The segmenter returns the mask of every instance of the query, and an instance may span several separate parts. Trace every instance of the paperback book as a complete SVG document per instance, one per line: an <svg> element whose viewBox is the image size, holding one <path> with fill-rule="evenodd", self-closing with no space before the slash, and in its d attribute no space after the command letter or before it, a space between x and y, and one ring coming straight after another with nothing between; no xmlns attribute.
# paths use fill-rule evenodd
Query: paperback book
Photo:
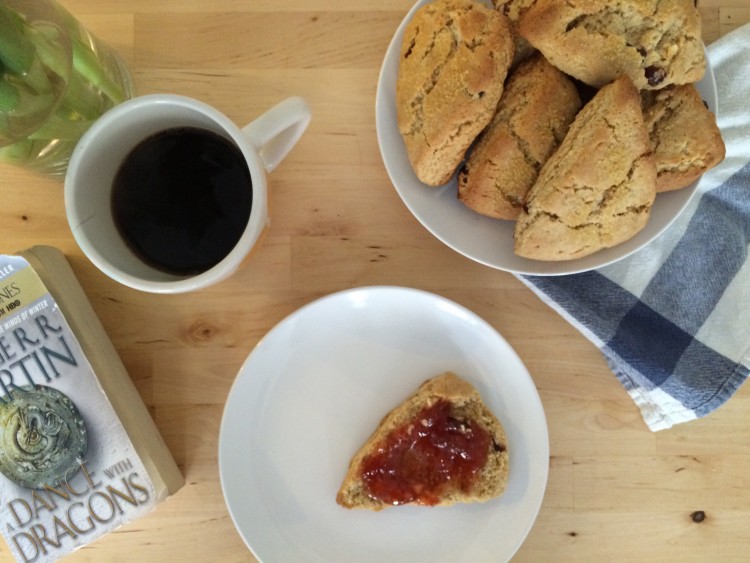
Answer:
<svg viewBox="0 0 750 563"><path fill-rule="evenodd" d="M146 407L63 254L55 248L36 246L12 256L0 256L0 524L5 541L14 558L25 563L57 560L68 553L145 514L183 485L183 478Z"/></svg>

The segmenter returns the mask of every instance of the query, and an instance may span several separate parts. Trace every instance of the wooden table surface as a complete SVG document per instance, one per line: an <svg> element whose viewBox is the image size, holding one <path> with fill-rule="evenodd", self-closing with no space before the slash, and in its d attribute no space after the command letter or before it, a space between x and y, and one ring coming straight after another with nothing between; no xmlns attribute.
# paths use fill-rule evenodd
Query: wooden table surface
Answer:
<svg viewBox="0 0 750 563"><path fill-rule="evenodd" d="M41 242L64 249L186 478L186 486L152 513L73 554L70 561L254 561L227 513L219 482L217 448L221 417L228 391L243 360L266 331L299 307L331 292L359 286L388 284L420 288L447 297L477 313L504 335L524 361L537 385L546 413L550 437L549 485L537 520L515 561L688 560L748 560L750 549L750 389L746 385L726 406L706 418L657 433L649 432L636 408L595 347L512 276L471 262L432 237L403 205L386 174L376 141L374 103L379 68L391 37L413 1L404 0L62 0L93 32L114 46L131 66L138 93L173 92L204 99L243 124L286 96L306 97L313 111L313 122L297 147L271 176L272 229L249 265L232 279L196 294L165 297L142 293L115 284L91 265L76 246L64 216L62 183L1 166L2 198L0 209L0 251L6 253ZM750 19L749 0L700 0L707 44ZM690 516L699 510L706 514L700 523ZM0 560L11 558L3 545Z"/></svg>

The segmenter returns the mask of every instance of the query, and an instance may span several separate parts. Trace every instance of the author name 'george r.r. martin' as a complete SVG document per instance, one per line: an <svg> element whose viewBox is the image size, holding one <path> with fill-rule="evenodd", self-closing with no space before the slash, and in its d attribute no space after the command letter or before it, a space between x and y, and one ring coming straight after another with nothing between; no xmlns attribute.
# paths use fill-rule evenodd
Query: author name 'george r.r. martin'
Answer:
<svg viewBox="0 0 750 563"><path fill-rule="evenodd" d="M66 341L64 328L53 324L44 314L37 314L31 324L17 325L11 321L7 321L1 325L2 331L0 335L0 403L11 399L13 390L18 391L21 386L48 383L59 377L64 370L58 369L65 364L76 367L78 363ZM45 306L45 300L36 306Z"/></svg>

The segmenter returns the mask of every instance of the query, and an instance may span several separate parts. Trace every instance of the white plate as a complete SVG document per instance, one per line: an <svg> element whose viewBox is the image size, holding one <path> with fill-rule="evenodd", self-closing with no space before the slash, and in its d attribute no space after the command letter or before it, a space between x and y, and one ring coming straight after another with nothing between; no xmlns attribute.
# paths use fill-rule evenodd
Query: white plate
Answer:
<svg viewBox="0 0 750 563"><path fill-rule="evenodd" d="M420 182L412 170L397 124L395 98L395 87L404 28L416 10L429 0L419 0L407 15L396 32L386 53L379 78L376 99L376 122L378 141L385 166L393 184L407 207L426 229L448 246L467 257L491 267L520 274L551 275L569 274L598 268L623 258L649 243L666 229L685 207L695 191L697 182L683 189L658 195L647 226L627 242L579 259L555 262L535 261L516 256L513 251L513 238L514 222L488 218L470 210L457 199L457 185L455 176L443 187L430 187ZM717 96L713 71L709 63L704 79L696 85L713 113L717 115Z"/></svg>
<svg viewBox="0 0 750 563"><path fill-rule="evenodd" d="M303 307L274 327L258 344L243 365L231 389L222 420L219 445L219 461L222 486L228 509L241 536L260 561L383 562L496 562L509 559L524 540L537 515L546 486L549 452L546 421L538 393L525 367L508 343L487 323L468 310L444 298L418 290L394 287L367 287L335 293ZM487 503L436 508L407 506L376 512L343 509L334 501L350 459L386 413L415 391L423 381L450 369L473 383L504 426L508 437L510 460L509 484L504 495Z"/></svg>

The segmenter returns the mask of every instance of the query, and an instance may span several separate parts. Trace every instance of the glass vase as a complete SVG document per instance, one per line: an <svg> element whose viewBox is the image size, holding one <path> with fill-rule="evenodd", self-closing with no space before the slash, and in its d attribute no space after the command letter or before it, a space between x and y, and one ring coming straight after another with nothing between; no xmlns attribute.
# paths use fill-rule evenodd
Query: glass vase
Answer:
<svg viewBox="0 0 750 563"><path fill-rule="evenodd" d="M129 71L117 53L90 33L81 23L54 0L1 0L0 5L0 161L20 166L41 174L59 178L64 176L71 153L82 134L107 110L133 96L134 88Z"/></svg>

